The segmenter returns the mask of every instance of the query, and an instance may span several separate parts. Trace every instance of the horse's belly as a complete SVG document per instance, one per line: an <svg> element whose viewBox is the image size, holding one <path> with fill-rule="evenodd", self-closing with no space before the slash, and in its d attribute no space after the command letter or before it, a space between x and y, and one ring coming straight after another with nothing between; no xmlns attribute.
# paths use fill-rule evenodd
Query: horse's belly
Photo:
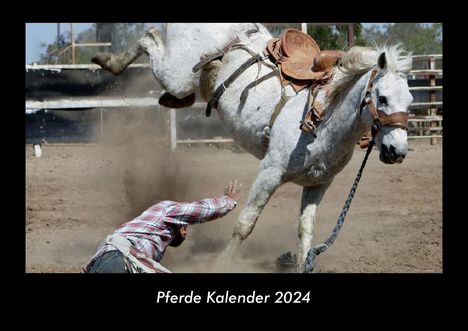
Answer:
<svg viewBox="0 0 468 331"><path fill-rule="evenodd" d="M312 168L311 169L307 169L303 174L296 176L293 178L291 178L291 181L296 184L303 186L312 186L321 185L329 182L333 179L334 175L334 174L327 172L322 172L318 173L317 174L316 169Z"/></svg>
<svg viewBox="0 0 468 331"><path fill-rule="evenodd" d="M333 160L333 161L323 156L318 156L315 160L311 165L304 168L304 170L294 176L292 176L291 181L297 184L304 186L313 186L328 183L333 180L336 174L342 171L345 166L347 165L351 158L353 153L351 149L351 152L344 154L340 157Z"/></svg>
<svg viewBox="0 0 468 331"><path fill-rule="evenodd" d="M266 147L261 144L262 138L259 134L253 134L250 132L244 132L240 130L233 133L234 140L247 152L251 154L260 160L264 158L267 151L267 147Z"/></svg>
<svg viewBox="0 0 468 331"><path fill-rule="evenodd" d="M300 177L292 180L291 181L296 184L307 187L311 186L315 186L324 184L329 182L330 179L325 180L324 178L316 178L304 177Z"/></svg>

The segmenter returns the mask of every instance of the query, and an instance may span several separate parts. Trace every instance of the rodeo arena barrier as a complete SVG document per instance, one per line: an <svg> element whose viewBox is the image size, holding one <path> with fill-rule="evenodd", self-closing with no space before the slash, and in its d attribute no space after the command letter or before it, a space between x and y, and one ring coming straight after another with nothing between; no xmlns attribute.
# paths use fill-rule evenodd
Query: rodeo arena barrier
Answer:
<svg viewBox="0 0 468 331"><path fill-rule="evenodd" d="M79 126L80 118L86 118L84 114L90 111L94 112L94 136L99 137L98 142L104 141L106 115L109 111L141 109L148 111L157 111L163 118L167 128L163 140L174 152L178 145L207 144L221 145L234 143L215 116L208 118L204 117L205 102L199 99L190 107L176 110L163 107L158 102L162 89L154 78L149 63L131 64L120 76L115 76L94 64L34 65L26 65L26 142L39 147L41 143L54 142L90 142L83 138L84 126ZM431 144L436 144L442 137L443 104L442 99L442 55L414 55L413 60L413 68L408 77L408 83L414 99L409 109L408 130L408 139L429 139ZM67 139L52 136L67 136L67 120L74 123L75 136ZM210 137L200 136L200 132L210 132ZM300 27L305 32L307 27L303 22ZM205 129L196 131L200 124ZM349 38L353 37L351 28ZM197 125L189 124L195 120Z"/></svg>
<svg viewBox="0 0 468 331"><path fill-rule="evenodd" d="M190 108L170 109L160 105L158 101L162 90L154 78L149 64L132 64L120 76L115 76L103 70L97 65L26 65L26 142L35 145L51 142L99 142L103 142L106 135L105 128L106 116L109 112L126 111L140 111L155 112L168 124L163 141L174 151L178 145L205 144L219 144L234 143L233 138L224 138L225 132L216 118L205 118L205 111L206 103L198 99ZM86 122L86 112L98 113L93 118L93 131L97 141L90 141L85 139L86 133L92 132L83 125L76 125L79 121ZM214 133L214 137L201 137L193 131L197 128ZM75 123L73 129L67 132L68 125L63 122ZM134 86L140 78L143 82L138 89ZM181 132L185 132L186 137L181 137ZM193 120L197 121L196 128L193 124ZM61 133L65 137L58 137ZM127 93L130 88L134 90ZM191 130L186 129L193 126Z"/></svg>
<svg viewBox="0 0 468 331"><path fill-rule="evenodd" d="M102 70L98 65L26 65L27 82L26 107L26 115L31 115L38 111L46 112L51 111L69 111L69 112L95 109L99 110L99 120L100 142L104 136L104 115L107 111L128 108L142 109L149 108L155 109L159 112L166 111L169 115L169 127L167 139L172 150L176 149L177 145L204 144L218 144L233 143L233 139L222 137L223 133L218 127L218 134L214 137L187 137L178 140L178 121L183 121L197 113L203 117L206 103L198 101L189 108L177 109L166 109L157 102L161 91L148 90L146 95L125 96L111 95L77 95L57 97L60 93L59 89L69 84L73 84L73 78L78 86L87 81L92 88L94 84L92 77L113 75ZM408 80L414 99L409 109L409 120L408 139L429 139L431 144L437 144L438 140L442 138L442 111L443 107L442 96L442 69L436 69L436 60L442 60L442 55L418 55L413 57L414 62L428 62L429 69L411 70ZM149 64L131 64L127 70L130 76L138 79L137 75L143 72L154 81ZM60 85L48 86L42 84L42 88L37 88L43 78L50 82L56 75ZM43 136L40 142L47 142L47 124L43 118L40 128ZM112 77L115 81L120 81L120 76ZM113 81L110 85L120 85ZM219 122L213 125L221 126ZM83 88L85 92L90 89ZM50 90L45 92L44 88Z"/></svg>

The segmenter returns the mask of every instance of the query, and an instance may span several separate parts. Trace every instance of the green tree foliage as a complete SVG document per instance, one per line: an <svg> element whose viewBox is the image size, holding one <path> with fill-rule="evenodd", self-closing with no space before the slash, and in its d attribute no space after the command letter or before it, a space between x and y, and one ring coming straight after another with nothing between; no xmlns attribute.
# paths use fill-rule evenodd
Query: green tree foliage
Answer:
<svg viewBox="0 0 468 331"><path fill-rule="evenodd" d="M96 53L100 49L97 47L76 47L75 50L75 64L91 64L91 59ZM76 38L75 43L96 43L96 24L93 24L90 28L80 33Z"/></svg>
<svg viewBox="0 0 468 331"><path fill-rule="evenodd" d="M309 35L313 37L319 45L321 50L331 50L335 49L342 50L346 50L348 46L348 25L314 25L313 23L309 23L307 27L307 31ZM365 45L365 40L361 37L362 31L362 27L360 23L353 23L353 32L354 36L353 45Z"/></svg>
<svg viewBox="0 0 468 331"><path fill-rule="evenodd" d="M440 54L442 53L442 24L438 23L431 24L415 23L398 23L394 24L385 24L380 28L375 25L367 29L364 29L363 35L367 45L371 46L374 41L377 45L388 44L392 45L397 43L401 44L403 48L415 55Z"/></svg>
<svg viewBox="0 0 468 331"><path fill-rule="evenodd" d="M116 23L109 24L111 31L106 37L110 36L111 40L99 40L99 42L111 42L113 47L75 47L75 64L90 64L93 56L99 51L110 51L118 53L136 42L145 33L147 26L143 23ZM65 35L63 34L57 39L56 37L54 42L43 46L47 48L41 56L41 63L46 64L68 64L72 63L71 52L71 48L63 52L64 49L71 44L71 36L69 32ZM97 43L97 25L93 24L91 27L75 36L75 43ZM143 55L134 62L141 63L148 62L147 55Z"/></svg>
<svg viewBox="0 0 468 331"><path fill-rule="evenodd" d="M301 23L282 23L278 24L272 23L263 23L267 28L272 35L273 37L277 38L281 36L284 32L285 30L290 29L296 29L301 30Z"/></svg>
<svg viewBox="0 0 468 331"><path fill-rule="evenodd" d="M334 49L338 49L342 50L347 48L348 44L348 25L321 24L307 23L307 32L318 44L321 50ZM279 37L287 29L292 28L301 30L301 23L282 23L276 27L274 23L268 23L267 27L274 37ZM354 35L354 45L365 45L365 41L361 38L362 27L360 23L353 23Z"/></svg>
<svg viewBox="0 0 468 331"><path fill-rule="evenodd" d="M115 52L122 52L126 48L135 43L138 39L142 37L146 31L146 27L144 23L115 23L114 26L114 37L112 49Z"/></svg>
<svg viewBox="0 0 468 331"><path fill-rule="evenodd" d="M45 47L45 51L40 56L40 64L62 64L71 63L70 57L70 53L65 48L69 45L68 38L62 33L58 38L56 37L53 43L49 44L43 44L40 46Z"/></svg>

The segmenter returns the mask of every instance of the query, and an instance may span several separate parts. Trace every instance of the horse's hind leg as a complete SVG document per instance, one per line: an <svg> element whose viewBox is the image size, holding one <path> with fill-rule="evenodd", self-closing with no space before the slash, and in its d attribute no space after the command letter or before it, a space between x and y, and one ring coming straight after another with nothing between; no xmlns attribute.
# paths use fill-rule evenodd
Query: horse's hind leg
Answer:
<svg viewBox="0 0 468 331"><path fill-rule="evenodd" d="M247 238L252 231L261 212L275 191L282 183L282 173L278 168L268 167L260 171L251 189L245 205L240 214L239 219L236 225L230 242L221 256L221 259L231 258L239 247L243 240Z"/></svg>
<svg viewBox="0 0 468 331"><path fill-rule="evenodd" d="M141 55L146 52L148 44L156 42L161 42L161 37L158 30L154 28L150 28L143 37L142 37L133 45L119 54L114 54L110 52L99 52L90 60L94 63L98 64L104 69L109 71L115 75L122 73L125 69Z"/></svg>
<svg viewBox="0 0 468 331"><path fill-rule="evenodd" d="M323 185L308 187L304 187L303 190L301 204L301 214L299 222L298 233L299 240L298 249L298 253L296 261L296 267L298 272L303 272L306 258L308 253L312 246L314 223L316 218L317 208L325 192L330 184L323 184Z"/></svg>

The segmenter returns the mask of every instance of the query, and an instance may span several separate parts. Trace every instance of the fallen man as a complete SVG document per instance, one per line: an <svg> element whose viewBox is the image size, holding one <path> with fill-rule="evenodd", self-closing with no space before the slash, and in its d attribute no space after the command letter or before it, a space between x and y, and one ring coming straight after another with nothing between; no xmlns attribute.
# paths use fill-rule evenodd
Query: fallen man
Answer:
<svg viewBox="0 0 468 331"><path fill-rule="evenodd" d="M102 242L97 251L85 269L85 273L171 273L168 269L162 266L159 262L164 256L167 246L179 247L185 239L187 234L187 225L201 223L221 218L234 209L237 203L236 198L241 186L235 179L234 183L230 182L221 197L208 198L190 203L170 201L162 201L148 209L130 222L125 223L118 228Z"/></svg>

